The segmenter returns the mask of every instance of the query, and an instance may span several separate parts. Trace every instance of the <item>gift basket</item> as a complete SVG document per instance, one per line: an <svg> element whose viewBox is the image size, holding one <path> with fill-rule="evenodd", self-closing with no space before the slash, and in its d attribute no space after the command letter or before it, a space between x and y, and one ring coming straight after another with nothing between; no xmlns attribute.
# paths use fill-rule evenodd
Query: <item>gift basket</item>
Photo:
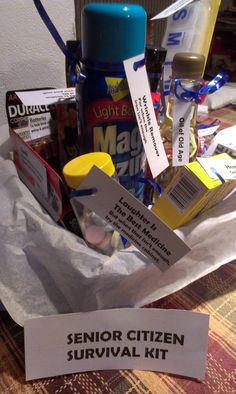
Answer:
<svg viewBox="0 0 236 394"><path fill-rule="evenodd" d="M170 12L161 48L146 48L146 12L140 5L111 3L89 3L83 8L81 41L65 45L40 2L35 0L35 4L43 20L66 57L68 87L62 89L46 88L7 92L6 105L13 151L13 161L1 158L0 175L1 214L0 227L1 234L0 299L15 321L22 326L29 317L127 307L141 307L176 291L236 258L236 247L234 231L236 220L235 188L236 182L234 149L213 149L212 140L220 124L202 125L197 120L198 106L203 104L206 97L218 90L229 80L226 74L219 74L209 82L203 79L208 52L220 1L200 0ZM202 31L198 28L201 19Z"/></svg>

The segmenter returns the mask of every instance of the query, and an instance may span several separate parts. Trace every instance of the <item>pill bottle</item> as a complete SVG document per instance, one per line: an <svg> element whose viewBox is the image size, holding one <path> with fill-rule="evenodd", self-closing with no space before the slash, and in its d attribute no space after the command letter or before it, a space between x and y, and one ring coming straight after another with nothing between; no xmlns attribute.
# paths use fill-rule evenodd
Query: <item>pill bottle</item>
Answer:
<svg viewBox="0 0 236 394"><path fill-rule="evenodd" d="M103 254L111 256L116 250L123 248L123 246L120 234L116 231L94 212L82 205L78 195L76 198L76 190L94 165L101 169L105 173L118 181L117 175L110 155L104 152L95 152L82 155L68 162L63 169L63 174L65 181L71 192L71 203L78 221L83 238L88 246ZM93 188L97 188L95 184Z"/></svg>
<svg viewBox="0 0 236 394"><path fill-rule="evenodd" d="M137 182L137 177L143 177L145 172L146 160L143 146L134 111L123 64L123 60L145 53L146 19L146 12L142 6L130 4L106 3L89 3L83 8L81 24L82 28L81 35L82 54L81 73L85 78L80 78L77 88L77 98L81 132L81 141L82 153L97 151L109 153L116 168L120 183L136 197L142 200L143 192L143 183Z"/></svg>

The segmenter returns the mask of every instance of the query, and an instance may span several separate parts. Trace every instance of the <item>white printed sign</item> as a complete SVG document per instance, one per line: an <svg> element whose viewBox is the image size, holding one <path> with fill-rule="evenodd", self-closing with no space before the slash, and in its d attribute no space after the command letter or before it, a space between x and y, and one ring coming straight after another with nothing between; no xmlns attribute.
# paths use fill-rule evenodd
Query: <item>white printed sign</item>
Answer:
<svg viewBox="0 0 236 394"><path fill-rule="evenodd" d="M173 166L182 166L189 162L189 148L190 126L190 120L192 104L191 102L185 102L181 101L174 95L173 116L173 125L172 148L172 156Z"/></svg>
<svg viewBox="0 0 236 394"><path fill-rule="evenodd" d="M151 18L151 20L155 20L165 18L173 14L181 9L192 2L194 1L192 0L179 0L172 4L163 11L158 14L155 16Z"/></svg>
<svg viewBox="0 0 236 394"><path fill-rule="evenodd" d="M213 159L209 157L210 158L197 158L197 159L201 165L210 177L214 179L219 179L219 176L225 180L235 180L236 178L236 160L234 159L224 160L215 158Z"/></svg>
<svg viewBox="0 0 236 394"><path fill-rule="evenodd" d="M129 241L163 271L167 269L182 257L190 250L186 244L153 213L134 197L124 188L98 168L94 166L81 184L78 190L88 189L96 187L98 190L96 194L88 196L75 197L71 200L77 199L82 204L93 211L102 218Z"/></svg>
<svg viewBox="0 0 236 394"><path fill-rule="evenodd" d="M43 90L23 91L17 91L16 93L17 95L25 106L34 106L48 105L55 104L61 102L65 102L65 100L75 101L75 88L67 88L63 89L47 89Z"/></svg>
<svg viewBox="0 0 236 394"><path fill-rule="evenodd" d="M204 378L207 351L209 316L205 314L179 310L149 309L139 309L132 308L48 316L27 320L24 327L25 347L26 381L35 379L79 372L112 369L135 369L167 372L200 379Z"/></svg>
<svg viewBox="0 0 236 394"><path fill-rule="evenodd" d="M162 172L169 166L164 147L162 141L153 106L146 69L145 65L134 69L134 64L144 59L144 54L142 54L126 60L125 59L124 65L130 92L135 113L140 133L147 158L153 178L157 177Z"/></svg>

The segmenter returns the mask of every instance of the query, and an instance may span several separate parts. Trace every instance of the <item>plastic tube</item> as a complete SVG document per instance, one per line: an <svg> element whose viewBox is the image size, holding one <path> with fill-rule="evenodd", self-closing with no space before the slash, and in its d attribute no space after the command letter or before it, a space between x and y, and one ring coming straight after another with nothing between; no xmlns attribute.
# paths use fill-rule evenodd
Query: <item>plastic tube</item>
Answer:
<svg viewBox="0 0 236 394"><path fill-rule="evenodd" d="M168 95L170 84L171 67L174 55L179 52L193 52L203 54L207 61L211 41L221 0L196 0L180 10L176 12L168 18L166 31L161 45L167 49L167 54L164 66L164 87L165 95Z"/></svg>

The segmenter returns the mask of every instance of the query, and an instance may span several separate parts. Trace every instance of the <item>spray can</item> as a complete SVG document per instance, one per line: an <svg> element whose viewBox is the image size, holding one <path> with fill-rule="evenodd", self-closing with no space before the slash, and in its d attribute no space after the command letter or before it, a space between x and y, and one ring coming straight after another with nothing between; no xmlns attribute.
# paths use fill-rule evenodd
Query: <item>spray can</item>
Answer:
<svg viewBox="0 0 236 394"><path fill-rule="evenodd" d="M82 42L82 70L81 75L85 75L83 81L78 84L77 91L81 138L82 153L101 151L110 154L121 184L139 199L143 197L143 184L137 182L137 177L143 177L145 172L146 159L130 95L122 60L144 53L145 49L146 13L142 6L136 5L112 3L89 3L84 8L82 14L82 30L81 34Z"/></svg>

